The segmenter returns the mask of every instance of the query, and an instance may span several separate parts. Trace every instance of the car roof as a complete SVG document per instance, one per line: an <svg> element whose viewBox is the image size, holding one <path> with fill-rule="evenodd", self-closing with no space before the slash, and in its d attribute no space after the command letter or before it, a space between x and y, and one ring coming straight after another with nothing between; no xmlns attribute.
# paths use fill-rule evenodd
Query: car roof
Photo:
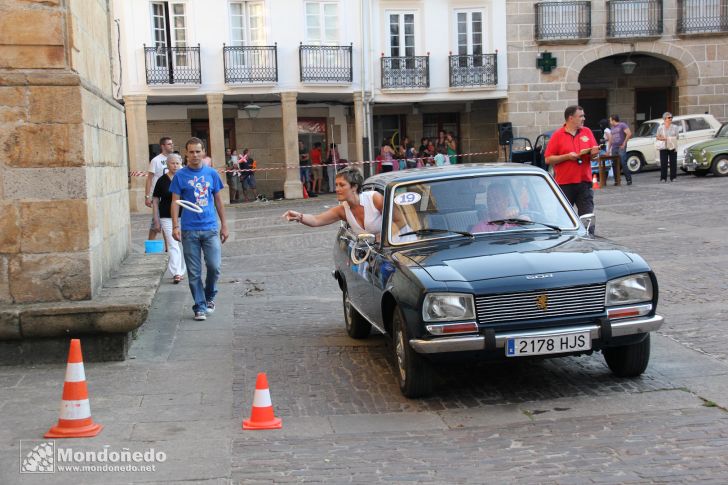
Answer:
<svg viewBox="0 0 728 485"><path fill-rule="evenodd" d="M713 116L709 114L690 114L688 115L673 115L673 121L678 121L686 119L705 117L713 118ZM659 123L663 122L663 118L658 118L654 119L648 120L643 123L655 122L653 123Z"/></svg>
<svg viewBox="0 0 728 485"><path fill-rule="evenodd" d="M435 167L415 168L378 174L370 177L365 180L364 185L376 185L382 187L386 186L392 183L398 183L416 181L424 179L433 180L451 178L453 175L458 176L487 175L521 173L528 173L545 174L544 170L538 167L516 163L467 163L463 164Z"/></svg>

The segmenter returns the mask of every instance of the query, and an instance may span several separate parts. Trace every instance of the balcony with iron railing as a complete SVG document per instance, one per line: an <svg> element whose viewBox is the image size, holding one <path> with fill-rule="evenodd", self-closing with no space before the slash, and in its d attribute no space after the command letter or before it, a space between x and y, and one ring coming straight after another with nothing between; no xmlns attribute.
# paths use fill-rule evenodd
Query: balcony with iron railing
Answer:
<svg viewBox="0 0 728 485"><path fill-rule="evenodd" d="M429 54L426 56L417 56L381 57L381 85L382 89L395 89L428 88L430 84L429 73Z"/></svg>
<svg viewBox="0 0 728 485"><path fill-rule="evenodd" d="M563 42L575 43L580 42L587 42L591 36L591 1L562 1L558 2L551 1L535 3L535 40L540 43Z"/></svg>
<svg viewBox="0 0 728 485"><path fill-rule="evenodd" d="M146 79L148 85L185 84L201 84L200 45L196 47L148 47L144 44Z"/></svg>
<svg viewBox="0 0 728 485"><path fill-rule="evenodd" d="M474 87L495 86L498 84L497 67L497 53L491 54L457 55L449 55L449 71L450 87Z"/></svg>
<svg viewBox="0 0 728 485"><path fill-rule="evenodd" d="M606 4L607 10L607 38L612 40L642 38L656 38L661 36L663 32L663 0L607 0Z"/></svg>
<svg viewBox="0 0 728 485"><path fill-rule="evenodd" d="M346 46L312 45L304 45L302 42L299 48L299 55L300 77L301 82L326 83L351 83L353 79L352 58L352 45Z"/></svg>
<svg viewBox="0 0 728 485"><path fill-rule="evenodd" d="M223 55L225 83L231 84L238 83L274 83L278 81L277 49L277 44L270 46L227 46L223 44Z"/></svg>
<svg viewBox="0 0 728 485"><path fill-rule="evenodd" d="M677 32L680 35L709 34L724 34L728 33L728 0L677 0L678 9Z"/></svg>

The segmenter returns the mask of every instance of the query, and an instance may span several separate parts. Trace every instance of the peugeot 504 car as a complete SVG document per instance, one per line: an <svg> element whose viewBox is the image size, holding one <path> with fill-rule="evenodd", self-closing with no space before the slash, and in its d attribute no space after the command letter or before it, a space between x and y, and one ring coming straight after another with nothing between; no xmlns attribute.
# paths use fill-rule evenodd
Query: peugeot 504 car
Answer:
<svg viewBox="0 0 728 485"><path fill-rule="evenodd" d="M647 262L637 254L603 238L588 234L593 215L578 216L550 175L539 168L518 164L465 165L399 171L373 176L365 181L364 190L375 190L384 196L382 233L378 234L354 234L345 223L339 230L334 250L335 276L342 291L346 332L353 338L367 338L373 327L391 339L392 355L401 392L408 397L426 396L433 391L433 372L442 359L502 359L547 358L601 352L609 368L616 376L631 377L644 373L650 359L650 333L661 327L664 319L656 313L659 292L656 277Z"/></svg>

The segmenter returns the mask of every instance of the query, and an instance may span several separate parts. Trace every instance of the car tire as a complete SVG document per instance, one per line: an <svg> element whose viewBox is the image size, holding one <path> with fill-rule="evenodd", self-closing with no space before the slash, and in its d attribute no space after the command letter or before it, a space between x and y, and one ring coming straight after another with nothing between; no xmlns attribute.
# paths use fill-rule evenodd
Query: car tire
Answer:
<svg viewBox="0 0 728 485"><path fill-rule="evenodd" d="M637 173L642 171L645 166L644 160L642 156L639 152L628 152L627 155L627 159L626 163L631 173Z"/></svg>
<svg viewBox="0 0 728 485"><path fill-rule="evenodd" d="M345 287L343 291L343 305L345 321L345 325L347 333L351 338L358 339L363 339L369 336L371 329L371 325L352 305L349 297L347 288Z"/></svg>
<svg viewBox="0 0 728 485"><path fill-rule="evenodd" d="M635 377L640 375L644 372L648 365L650 357L650 336L648 333L643 341L638 343L615 347L604 348L602 352L606 362L611 371L618 377Z"/></svg>
<svg viewBox="0 0 728 485"><path fill-rule="evenodd" d="M395 371L396 371L400 389L403 395L409 398L424 397L432 393L432 371L431 364L411 348L409 344L409 337L404 319L399 308L395 307L393 311L392 322L392 330Z"/></svg>
<svg viewBox="0 0 728 485"><path fill-rule="evenodd" d="M711 169L712 173L716 176L728 176L728 156L724 155L720 155L722 156L715 157L712 163Z"/></svg>

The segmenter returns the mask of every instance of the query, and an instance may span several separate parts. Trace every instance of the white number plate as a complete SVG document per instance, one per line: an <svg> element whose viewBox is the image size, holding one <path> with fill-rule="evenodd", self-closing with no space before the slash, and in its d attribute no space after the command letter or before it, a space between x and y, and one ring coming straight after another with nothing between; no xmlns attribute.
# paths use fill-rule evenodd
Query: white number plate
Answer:
<svg viewBox="0 0 728 485"><path fill-rule="evenodd" d="M541 355L572 352L591 349L591 340L589 331L581 333L573 333L549 336L545 337L533 337L513 338L507 339L506 346L506 357L513 357L535 355Z"/></svg>

